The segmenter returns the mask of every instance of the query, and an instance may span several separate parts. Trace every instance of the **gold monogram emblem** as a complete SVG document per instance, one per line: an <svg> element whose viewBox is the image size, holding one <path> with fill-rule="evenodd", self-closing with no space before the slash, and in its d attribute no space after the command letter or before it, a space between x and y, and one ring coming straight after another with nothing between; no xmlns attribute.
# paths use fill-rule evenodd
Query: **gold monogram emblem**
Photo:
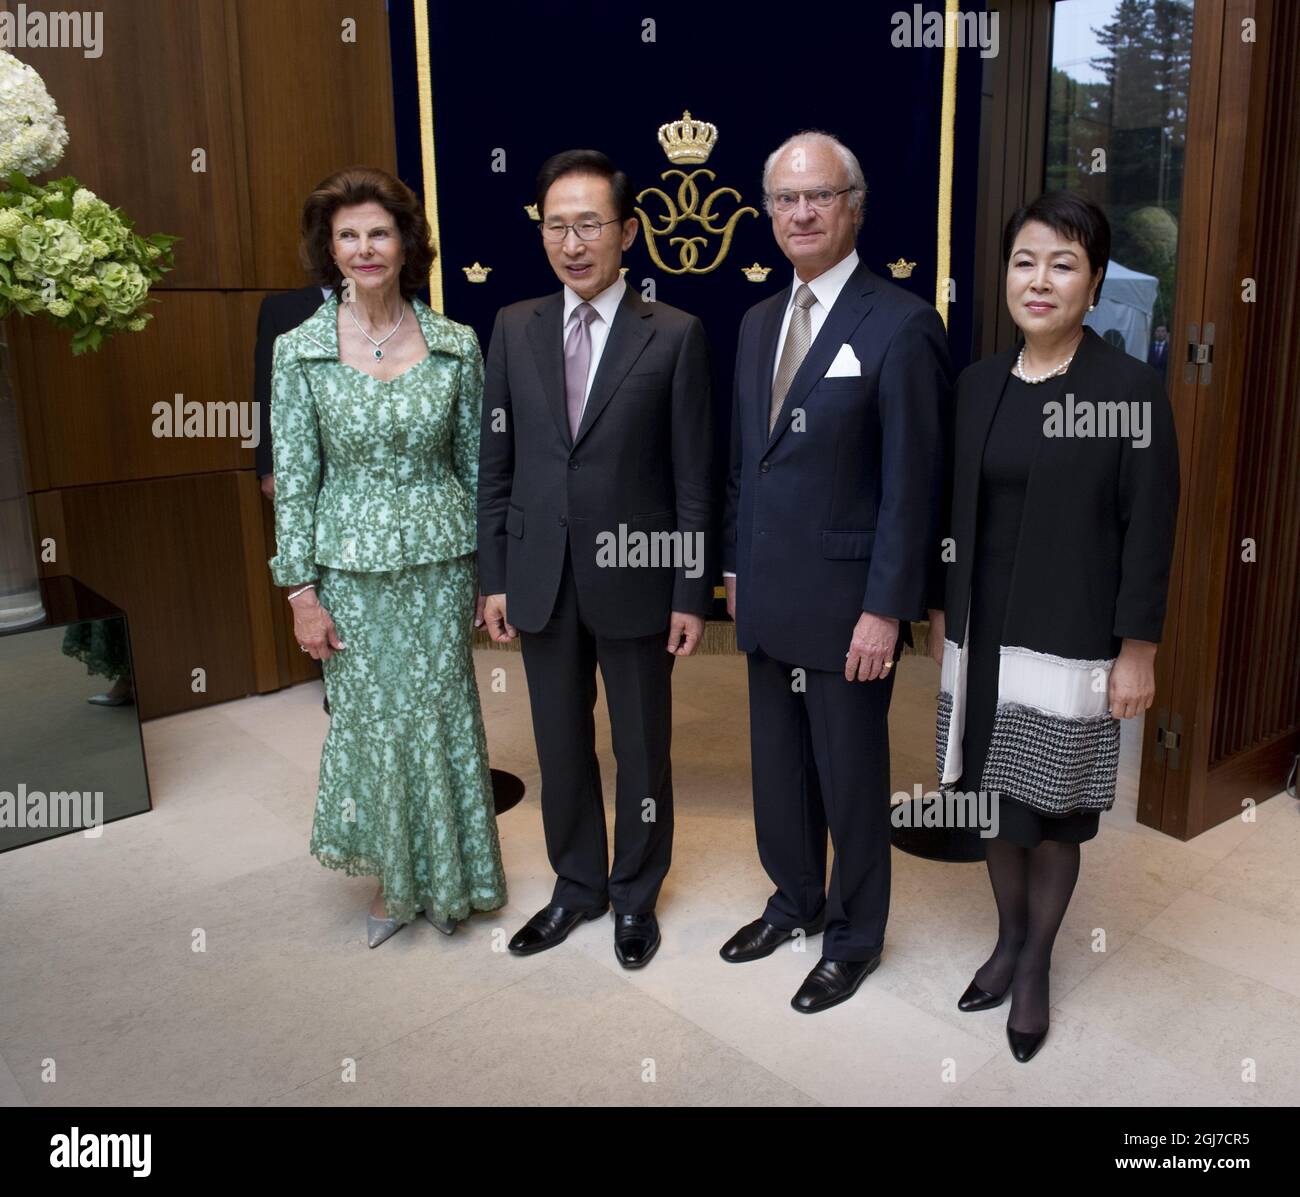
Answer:
<svg viewBox="0 0 1300 1197"><path fill-rule="evenodd" d="M726 259L738 221L746 214L758 217L757 209L748 206L736 208L726 220L713 210L715 203L729 196L739 204L743 199L733 187L718 187L702 199L697 177L704 176L711 184L717 176L714 171L702 168L690 171L672 168L662 173L660 178L666 185L673 176L679 179L675 199L659 187L646 188L635 197L640 206L648 196L655 196L663 205L662 223L657 224L639 205L635 210L645 231L646 244L655 265L668 274L705 274L714 270ZM696 120L686 111L680 121L666 123L658 130L658 139L670 162L696 165L706 161L717 141L718 129L710 123ZM723 238L717 253L710 265L699 266L701 251L708 248L709 235ZM678 257L676 266L669 266L660 255L659 238L667 238L667 245L677 249ZM703 230L703 234L671 236L685 222L694 222Z"/></svg>

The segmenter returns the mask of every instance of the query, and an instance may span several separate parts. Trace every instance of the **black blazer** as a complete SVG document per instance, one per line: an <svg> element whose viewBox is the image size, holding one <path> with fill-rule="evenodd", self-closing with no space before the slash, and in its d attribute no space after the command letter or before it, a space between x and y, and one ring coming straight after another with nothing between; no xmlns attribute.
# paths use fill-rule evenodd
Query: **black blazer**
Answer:
<svg viewBox="0 0 1300 1197"><path fill-rule="evenodd" d="M778 336L790 293L788 287L747 311L739 333L732 414L730 466L723 530L723 568L737 573L737 646L748 652L759 648L778 660L826 671L842 671L855 623L864 611L907 621L923 617L945 512L944 489L952 378L944 326L934 307L859 265L845 284L794 379L772 434L767 431ZM824 377L845 343L861 363L861 377Z"/></svg>
<svg viewBox="0 0 1300 1197"><path fill-rule="evenodd" d="M260 438L255 450L256 468L259 477L273 473L272 437L270 416L273 349L276 337L297 327L318 310L323 300L321 287L314 285L292 291L268 294L260 304L254 353L254 399L259 403L260 423Z"/></svg>
<svg viewBox="0 0 1300 1197"><path fill-rule="evenodd" d="M626 639L666 631L672 610L706 616L711 604L713 577L707 553L695 578L686 567L600 564L598 553L610 534L672 532L688 534L706 548L711 516L712 410L709 353L701 321L662 302L648 303L629 285L609 330L576 439L570 436L565 401L562 321L564 292L503 307L497 315L486 363L478 486L478 547L481 592L506 594L509 623L525 632L540 632L552 615L566 552L570 551L582 614L597 635Z"/></svg>
<svg viewBox="0 0 1300 1197"><path fill-rule="evenodd" d="M1108 343L1086 325L1060 397L1072 394L1077 414L1083 403L1143 404L1150 443L1139 448L1132 437L1044 435L1039 439L1026 491L1002 643L1075 660L1108 660L1116 657L1123 637L1155 642L1161 639L1179 501L1179 457L1172 413L1160 375L1145 363ZM945 637L958 646L964 642L973 563L983 451L988 431L1020 345L971 364L958 379L955 424L955 455L951 523L955 560L948 566L945 590Z"/></svg>

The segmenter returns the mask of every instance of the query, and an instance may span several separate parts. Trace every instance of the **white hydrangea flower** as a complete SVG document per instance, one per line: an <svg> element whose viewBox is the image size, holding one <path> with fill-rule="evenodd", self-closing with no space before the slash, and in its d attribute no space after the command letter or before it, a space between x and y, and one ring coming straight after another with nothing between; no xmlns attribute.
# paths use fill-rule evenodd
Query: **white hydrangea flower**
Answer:
<svg viewBox="0 0 1300 1197"><path fill-rule="evenodd" d="M65 123L39 75L32 67L21 62L9 53L0 50L0 177L16 170L31 177L51 169L62 159L68 139Z"/></svg>

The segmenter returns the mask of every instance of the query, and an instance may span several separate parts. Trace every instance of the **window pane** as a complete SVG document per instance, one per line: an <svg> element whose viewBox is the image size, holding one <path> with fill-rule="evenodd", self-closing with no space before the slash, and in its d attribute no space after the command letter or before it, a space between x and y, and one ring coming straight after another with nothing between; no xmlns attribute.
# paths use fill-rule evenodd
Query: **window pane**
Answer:
<svg viewBox="0 0 1300 1197"><path fill-rule="evenodd" d="M1182 191L1192 32L1192 0L1056 0L1054 18L1045 189L1075 188L1104 209L1112 226L1112 252L1099 307L1085 319L1098 333L1167 374Z"/></svg>

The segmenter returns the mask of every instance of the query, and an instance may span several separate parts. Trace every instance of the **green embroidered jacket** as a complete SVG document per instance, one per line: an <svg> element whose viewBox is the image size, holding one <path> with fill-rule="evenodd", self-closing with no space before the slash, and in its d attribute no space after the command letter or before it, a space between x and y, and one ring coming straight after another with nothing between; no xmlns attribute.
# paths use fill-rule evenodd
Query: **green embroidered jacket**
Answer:
<svg viewBox="0 0 1300 1197"><path fill-rule="evenodd" d="M478 452L484 366L475 331L436 313L416 298L412 303L431 356L389 382L378 381L338 360L337 297L331 297L301 326L275 339L271 412L277 553L269 562L276 584L288 587L318 580L318 564L359 572L376 572L458 557L475 551Z"/></svg>

